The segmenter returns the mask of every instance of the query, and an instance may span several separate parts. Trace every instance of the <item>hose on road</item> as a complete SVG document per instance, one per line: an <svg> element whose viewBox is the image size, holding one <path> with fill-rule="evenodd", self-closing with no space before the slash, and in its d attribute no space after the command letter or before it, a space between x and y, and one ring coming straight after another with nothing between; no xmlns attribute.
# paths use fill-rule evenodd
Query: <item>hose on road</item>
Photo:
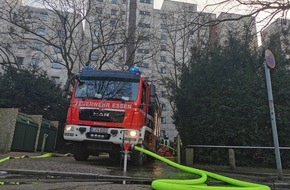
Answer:
<svg viewBox="0 0 290 190"><path fill-rule="evenodd" d="M166 190L170 189L179 190L270 190L269 186L238 180L217 174L210 172L190 167L179 164L165 158L143 148L137 146L133 146L135 150L142 152L159 160L169 165L179 169L190 173L199 175L201 178L185 180L173 179L162 179L154 180L151 185L153 189L158 190ZM223 182L227 184L227 185L212 186L205 184L208 178L214 179Z"/></svg>

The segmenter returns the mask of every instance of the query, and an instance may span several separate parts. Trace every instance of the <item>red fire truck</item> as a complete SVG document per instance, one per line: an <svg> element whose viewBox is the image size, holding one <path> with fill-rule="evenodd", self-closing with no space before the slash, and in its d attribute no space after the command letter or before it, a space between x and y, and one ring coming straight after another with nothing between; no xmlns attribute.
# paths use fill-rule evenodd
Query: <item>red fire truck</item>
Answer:
<svg viewBox="0 0 290 190"><path fill-rule="evenodd" d="M109 153L109 156L114 159L120 159L123 144L128 143L141 146L152 151L157 151L158 141L157 141L160 134L160 119L161 113L159 103L155 91L155 86L147 82L142 76L138 68L132 68L128 71L98 70L89 69L87 67L77 76L76 84L73 90L70 105L68 109L66 125L64 131L64 139L73 143L73 153L75 160L80 161L87 160L90 155L97 156L102 152ZM137 165L141 165L148 157L138 152L133 151L130 155L131 160Z"/></svg>

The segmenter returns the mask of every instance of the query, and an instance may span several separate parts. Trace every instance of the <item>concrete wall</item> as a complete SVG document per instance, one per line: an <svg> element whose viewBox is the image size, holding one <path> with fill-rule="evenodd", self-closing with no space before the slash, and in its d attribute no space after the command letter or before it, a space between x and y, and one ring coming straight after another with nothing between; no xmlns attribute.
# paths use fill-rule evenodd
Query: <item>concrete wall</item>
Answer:
<svg viewBox="0 0 290 190"><path fill-rule="evenodd" d="M13 139L14 132L15 128L16 121L18 113L18 108L0 108L0 152L3 153L9 152L10 150Z"/></svg>
<svg viewBox="0 0 290 190"><path fill-rule="evenodd" d="M6 153L10 151L12 145L14 134L17 118L19 112L18 108L0 108L0 153ZM39 137L43 116L41 115L29 115L21 113L21 114L31 118L32 120L38 124L38 129L36 138L34 146L34 150L37 151ZM52 124L57 128L58 128L59 121L51 121Z"/></svg>

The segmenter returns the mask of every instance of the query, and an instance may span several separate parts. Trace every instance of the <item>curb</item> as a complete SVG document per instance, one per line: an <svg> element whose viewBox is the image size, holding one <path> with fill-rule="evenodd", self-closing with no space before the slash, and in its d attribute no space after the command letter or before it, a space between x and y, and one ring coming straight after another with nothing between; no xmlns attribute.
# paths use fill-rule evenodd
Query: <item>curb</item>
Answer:
<svg viewBox="0 0 290 190"><path fill-rule="evenodd" d="M107 181L109 182L122 181L124 180L132 182L137 182L150 183L154 180L156 179L152 178L144 178L136 177L122 176L110 175L106 175L87 173L81 173L61 172L52 171L36 170L38 171L32 170L26 170L10 169L6 169L4 170L0 170L0 172L6 172L10 174L17 174L36 175L41 175L46 177L49 176L55 176L68 177L76 179L94 179L98 182L102 181L103 182Z"/></svg>

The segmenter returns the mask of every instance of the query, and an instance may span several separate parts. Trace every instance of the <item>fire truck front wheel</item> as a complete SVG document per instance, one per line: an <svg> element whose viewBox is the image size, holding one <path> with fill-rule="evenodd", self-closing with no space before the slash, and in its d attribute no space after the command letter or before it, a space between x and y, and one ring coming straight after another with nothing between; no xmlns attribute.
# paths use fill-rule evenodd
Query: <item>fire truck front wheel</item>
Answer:
<svg viewBox="0 0 290 190"><path fill-rule="evenodd" d="M88 159L89 155L89 154L85 145L81 143L74 143L73 150L74 159L77 161L86 161Z"/></svg>
<svg viewBox="0 0 290 190"><path fill-rule="evenodd" d="M137 166L142 166L145 160L145 155L142 153L138 151L134 150L131 154L131 159L134 165Z"/></svg>

